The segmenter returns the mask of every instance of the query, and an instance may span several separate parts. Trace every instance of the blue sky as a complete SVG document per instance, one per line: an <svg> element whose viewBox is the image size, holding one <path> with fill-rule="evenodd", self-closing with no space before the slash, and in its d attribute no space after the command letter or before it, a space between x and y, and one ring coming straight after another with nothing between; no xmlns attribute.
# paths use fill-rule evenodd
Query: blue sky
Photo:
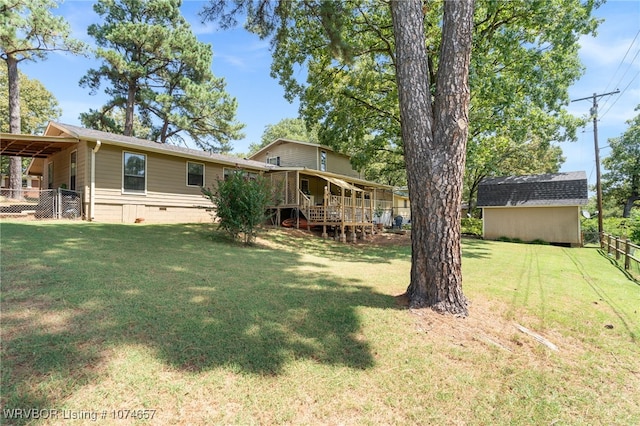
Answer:
<svg viewBox="0 0 640 426"><path fill-rule="evenodd" d="M608 1L593 14L604 21L600 26L596 37L582 37L580 56L586 68L585 74L570 90L571 100L620 89L620 94L599 99L598 136L602 159L608 155L607 139L621 135L627 127L625 122L638 114L633 110L640 102L640 0ZM245 124L245 139L234 142L235 152L246 152L250 143L259 141L266 126L298 115L298 103L288 103L283 96L284 92L276 80L269 76L271 59L268 43L240 28L234 30L218 31L213 23L201 24L197 14L206 2L200 1L184 1L182 11L200 40L211 44L214 52L212 70L216 76L225 78L228 92L238 100L237 120ZM104 95L90 96L88 89L78 87L79 80L89 68L97 67L95 60L53 52L46 61L21 63L21 71L31 78L39 79L57 99L63 111L61 122L80 125L78 114L91 108L97 109L106 102ZM595 183L595 171L593 125L589 124L578 133L578 142L561 143L566 159L561 171L586 171L590 184ZM64 16L71 25L74 37L91 44L93 40L85 33L88 25L99 20L93 10L91 1L66 1L53 13ZM572 102L567 109L576 116L587 116L592 105L591 101Z"/></svg>

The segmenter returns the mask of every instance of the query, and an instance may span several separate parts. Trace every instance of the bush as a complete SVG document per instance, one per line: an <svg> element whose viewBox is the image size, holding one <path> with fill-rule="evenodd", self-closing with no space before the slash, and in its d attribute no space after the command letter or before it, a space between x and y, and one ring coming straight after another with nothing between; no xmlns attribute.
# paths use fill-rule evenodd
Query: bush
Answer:
<svg viewBox="0 0 640 426"><path fill-rule="evenodd" d="M219 222L219 227L228 233L234 240L239 238L242 233L244 243L248 245L255 241L257 227L267 220L266 209L271 200L271 190L269 181L260 176L250 177L244 172L239 170L227 176L222 180L218 179L216 192L208 188L201 189L204 196L210 199L216 208L216 215Z"/></svg>
<svg viewBox="0 0 640 426"><path fill-rule="evenodd" d="M630 218L629 223L629 237L631 241L637 244L640 244L640 209L632 209Z"/></svg>
<svg viewBox="0 0 640 426"><path fill-rule="evenodd" d="M482 236L482 232L483 228L482 219L474 218L463 218L461 221L461 234L468 234L473 235Z"/></svg>
<svg viewBox="0 0 640 426"><path fill-rule="evenodd" d="M603 220L603 232L619 237L630 237L630 230L631 220L625 218L605 217ZM592 233L597 234L598 230L598 219L596 217L588 219L582 218L581 221L581 228L584 234Z"/></svg>

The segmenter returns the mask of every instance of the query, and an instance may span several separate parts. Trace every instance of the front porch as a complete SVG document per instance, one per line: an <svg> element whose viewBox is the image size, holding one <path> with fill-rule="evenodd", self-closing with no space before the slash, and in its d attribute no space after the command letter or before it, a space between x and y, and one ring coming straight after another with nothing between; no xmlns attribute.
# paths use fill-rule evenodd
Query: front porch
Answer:
<svg viewBox="0 0 640 426"><path fill-rule="evenodd" d="M341 241L355 241L357 237L366 238L367 234L375 234L377 223L391 222L393 197L391 187L353 178L312 170L305 169L276 172L270 174L274 189L274 203L270 208L275 211L276 224L308 228L321 226L323 239L329 237L328 231L332 229L336 232L336 237ZM282 218L283 212L296 212L295 217Z"/></svg>

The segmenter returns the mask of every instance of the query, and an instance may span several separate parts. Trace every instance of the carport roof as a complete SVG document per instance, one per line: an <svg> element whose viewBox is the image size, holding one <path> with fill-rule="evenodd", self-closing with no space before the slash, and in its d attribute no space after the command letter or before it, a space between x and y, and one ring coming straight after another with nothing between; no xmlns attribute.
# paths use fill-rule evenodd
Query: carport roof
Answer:
<svg viewBox="0 0 640 426"><path fill-rule="evenodd" d="M5 133L0 133L0 155L40 158L44 158L68 148L77 144L79 139L71 137L49 136L41 136Z"/></svg>

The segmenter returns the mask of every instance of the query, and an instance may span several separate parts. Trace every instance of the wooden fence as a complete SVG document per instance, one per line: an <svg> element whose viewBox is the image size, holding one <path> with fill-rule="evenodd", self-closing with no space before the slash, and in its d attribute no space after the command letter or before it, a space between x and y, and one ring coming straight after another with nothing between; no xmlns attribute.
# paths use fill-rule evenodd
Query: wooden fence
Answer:
<svg viewBox="0 0 640 426"><path fill-rule="evenodd" d="M606 249L608 254L612 254L615 255L615 260L619 262L621 258L624 258L624 268L628 271L632 270L637 272L640 271L640 246L632 243L627 239L619 238L606 233L603 233L601 241L601 247L604 251ZM633 269L631 262L635 262Z"/></svg>

